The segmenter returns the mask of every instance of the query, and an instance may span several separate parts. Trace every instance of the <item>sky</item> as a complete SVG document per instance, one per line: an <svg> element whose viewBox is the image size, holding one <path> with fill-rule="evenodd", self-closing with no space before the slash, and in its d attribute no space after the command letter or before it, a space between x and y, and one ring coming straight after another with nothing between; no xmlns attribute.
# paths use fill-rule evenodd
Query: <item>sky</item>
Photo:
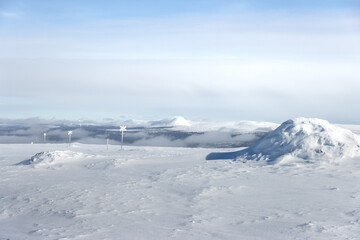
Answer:
<svg viewBox="0 0 360 240"><path fill-rule="evenodd" d="M174 116L182 116L189 119L230 120L250 120L280 122L296 117L314 117L326 119L330 122L360 124L360 43L360 0L277 1L193 0L172 1L162 0L147 1L143 0L125 1L105 0L101 1L9 0L0 0L0 118L22 118L33 117L67 119L153 119Z"/></svg>

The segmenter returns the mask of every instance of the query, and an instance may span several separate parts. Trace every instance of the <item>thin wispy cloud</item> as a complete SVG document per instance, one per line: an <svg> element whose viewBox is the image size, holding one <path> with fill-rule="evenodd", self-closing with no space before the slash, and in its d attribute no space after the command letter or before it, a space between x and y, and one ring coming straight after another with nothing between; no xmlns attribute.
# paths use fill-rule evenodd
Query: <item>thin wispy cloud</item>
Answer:
<svg viewBox="0 0 360 240"><path fill-rule="evenodd" d="M0 11L0 17L5 18L11 18L9 19L13 18L16 18L20 16L21 14L17 12L5 11Z"/></svg>
<svg viewBox="0 0 360 240"><path fill-rule="evenodd" d="M84 58L124 58L137 59L145 58L149 59L198 58L231 58L292 56L298 54L310 56L327 54L348 55L354 50L358 51L359 29L360 18L355 15L350 15L349 11L343 10L339 12L327 12L313 13L305 15L297 13L290 14L281 12L268 11L250 14L245 12L234 14L210 14L192 15L155 19L121 19L95 20L78 24L53 27L45 25L33 30L30 36L13 37L8 35L4 37L1 52L2 57Z"/></svg>

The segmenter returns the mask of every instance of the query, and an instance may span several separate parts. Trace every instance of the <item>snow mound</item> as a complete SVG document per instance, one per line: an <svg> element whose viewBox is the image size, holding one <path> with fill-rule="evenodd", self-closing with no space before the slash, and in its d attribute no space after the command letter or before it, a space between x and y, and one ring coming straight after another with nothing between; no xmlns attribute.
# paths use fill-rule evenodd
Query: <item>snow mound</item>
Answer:
<svg viewBox="0 0 360 240"><path fill-rule="evenodd" d="M83 158L87 156L86 155L82 153L68 150L64 151L60 151L42 152L36 154L29 159L21 162L17 165L23 165L44 166L48 166L61 165L65 163L75 162L74 161L74 160L78 160Z"/></svg>
<svg viewBox="0 0 360 240"><path fill-rule="evenodd" d="M243 151L239 157L248 158L254 158L257 160L265 160L269 162L283 160L290 156L307 160L308 159L336 159L344 157L352 157L359 154L360 146L360 137L348 130L332 125L325 120L310 118L296 118L285 122L263 139Z"/></svg>
<svg viewBox="0 0 360 240"><path fill-rule="evenodd" d="M150 124L152 126L165 126L169 127L184 126L191 126L191 122L180 116L172 118L171 118L159 120L157 121L151 121Z"/></svg>
<svg viewBox="0 0 360 240"><path fill-rule="evenodd" d="M312 161L317 160L336 161L345 157L353 157L359 155L360 151L360 137L348 130L332 125L328 121L314 118L296 118L283 123L263 139L244 150L239 152L237 159L247 159L264 160L269 163L284 163L298 159Z"/></svg>

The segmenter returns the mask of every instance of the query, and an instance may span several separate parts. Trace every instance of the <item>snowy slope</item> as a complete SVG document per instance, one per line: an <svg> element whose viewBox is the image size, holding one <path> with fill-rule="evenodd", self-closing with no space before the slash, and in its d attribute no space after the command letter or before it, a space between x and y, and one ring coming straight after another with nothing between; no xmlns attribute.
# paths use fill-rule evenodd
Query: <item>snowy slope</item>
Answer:
<svg viewBox="0 0 360 240"><path fill-rule="evenodd" d="M107 152L105 145L93 145L73 144L70 148L65 144L2 145L0 147L0 239L125 239L207 239L357 239L360 234L360 162L360 158L342 162L340 166L332 165L326 168L313 165L291 166L269 165L252 167L246 163L230 161L205 161L205 155L220 149L141 147L126 147L121 151L119 146L111 146Z"/></svg>
<svg viewBox="0 0 360 240"><path fill-rule="evenodd" d="M293 157L299 158L307 160L327 159L336 160L343 157L352 157L360 154L360 137L348 130L332 125L325 120L310 118L297 118L285 122L266 137L250 147L247 151L249 155L255 154L259 157L268 158L268 161L282 161L290 155Z"/></svg>
<svg viewBox="0 0 360 240"><path fill-rule="evenodd" d="M213 154L208 156L209 160L220 158L235 158L245 160L253 160L270 163L311 162L337 162L344 158L354 157L360 155L360 137L349 130L341 128L331 124L325 120L310 118L296 118L285 122L265 137L245 150L226 154Z"/></svg>
<svg viewBox="0 0 360 240"><path fill-rule="evenodd" d="M360 159L345 162L340 166L332 166L325 168L308 165L298 167L271 165L260 167L252 167L246 163L230 161L205 161L205 156L216 149L165 148L153 147L126 147L121 151L119 146L111 146L107 152L105 145L91 145L73 144L70 149L67 145L39 144L0 145L0 239L151 239L325 239L357 239L360 234Z"/></svg>

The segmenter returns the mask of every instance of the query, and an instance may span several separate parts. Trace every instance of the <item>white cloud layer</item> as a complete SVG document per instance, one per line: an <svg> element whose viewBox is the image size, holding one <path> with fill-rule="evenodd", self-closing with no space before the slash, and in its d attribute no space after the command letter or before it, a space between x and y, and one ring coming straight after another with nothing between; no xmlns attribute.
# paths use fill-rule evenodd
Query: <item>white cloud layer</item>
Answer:
<svg viewBox="0 0 360 240"><path fill-rule="evenodd" d="M108 19L88 21L71 25L54 26L43 23L35 25L30 33L18 26L1 34L0 55L0 79L2 86L0 93L6 101L0 104L0 111L12 118L10 108L25 105L33 109L33 114L60 117L65 113L92 117L100 114L104 117L115 117L122 114L134 114L139 116L158 115L183 115L187 117L228 118L279 121L298 116L310 116L323 118L338 122L360 122L360 113L354 112L352 106L360 103L359 90L360 18L352 9L311 13L302 13L278 11L266 11L250 13L246 11L183 15L153 19Z"/></svg>
<svg viewBox="0 0 360 240"><path fill-rule="evenodd" d="M1 57L14 57L71 58L111 58L140 59L207 58L252 58L302 56L310 57L320 55L347 57L354 54L354 50L359 51L359 43L360 17L349 10L343 10L339 12L319 12L311 14L306 14L279 12L270 11L250 14L246 12L181 16L156 19L121 19L97 20L62 26L54 26L43 23L33 26L31 34L21 29L7 29L7 34L3 34L0 50Z"/></svg>

